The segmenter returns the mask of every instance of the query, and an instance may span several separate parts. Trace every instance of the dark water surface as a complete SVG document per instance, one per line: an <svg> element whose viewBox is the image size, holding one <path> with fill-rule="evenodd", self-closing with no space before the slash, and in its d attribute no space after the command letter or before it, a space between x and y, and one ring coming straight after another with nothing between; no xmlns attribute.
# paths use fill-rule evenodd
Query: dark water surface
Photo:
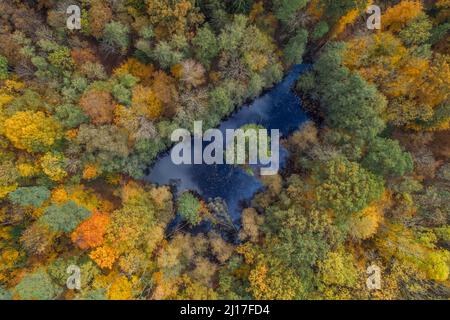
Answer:
<svg viewBox="0 0 450 320"><path fill-rule="evenodd" d="M240 216L244 203L249 201L263 186L255 176L246 172L242 167L224 164L220 165L176 165L172 162L170 152L157 160L150 170L146 180L157 185L174 185L178 195L187 190L193 190L205 199L213 199L218 197L224 200L228 207L229 213L235 224L239 225ZM261 125L268 129L279 129L282 137L286 136L296 130L307 118L301 107L300 99L294 93L292 88L299 76L307 69L308 65L296 65L283 80L269 91L249 104L242 107L229 118L221 123L218 129L224 133L226 129L237 129L246 124L256 124ZM287 151L281 148L280 153L280 163L282 168L286 161Z"/></svg>

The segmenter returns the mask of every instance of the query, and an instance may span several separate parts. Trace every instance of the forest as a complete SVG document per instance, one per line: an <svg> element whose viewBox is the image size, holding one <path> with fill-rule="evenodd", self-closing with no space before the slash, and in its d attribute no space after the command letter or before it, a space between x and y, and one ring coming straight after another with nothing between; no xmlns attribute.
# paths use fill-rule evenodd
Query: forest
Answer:
<svg viewBox="0 0 450 320"><path fill-rule="evenodd" d="M0 300L305 300L417 300L450 298L450 98L450 0L439 0L91 0L0 0ZM204 127L214 128L240 106L256 98L282 80L292 66L304 63L310 65L293 87L310 119L281 142L289 152L288 165L276 175L259 177L264 187L243 210L238 227L221 227L213 204L188 190L177 197L170 186L154 185L143 180L149 167L172 146L171 133L178 128L192 128L195 121L203 121ZM367 27L368 5L381 7L381 28L372 30ZM81 29L69 30L67 8L76 4L81 10ZM382 287L374 291L367 287L368 266L379 266ZM81 285L76 289L67 287L70 268L77 266ZM191 232L192 228L208 220L215 226L206 232ZM185 222L184 227L171 231L170 224L177 217Z"/></svg>

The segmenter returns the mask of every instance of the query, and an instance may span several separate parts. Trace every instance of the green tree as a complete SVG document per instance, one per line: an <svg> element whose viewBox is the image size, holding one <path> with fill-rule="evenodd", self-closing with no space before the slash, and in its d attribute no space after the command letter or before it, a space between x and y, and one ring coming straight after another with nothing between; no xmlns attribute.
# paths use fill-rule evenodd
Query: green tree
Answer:
<svg viewBox="0 0 450 320"><path fill-rule="evenodd" d="M75 202L69 201L61 205L52 205L45 209L44 215L39 218L39 222L47 225L54 231L60 231L68 233L74 230L78 225L80 223L91 215L90 211L83 207L78 206Z"/></svg>
<svg viewBox="0 0 450 320"><path fill-rule="evenodd" d="M361 163L367 168L378 175L387 176L401 176L412 171L413 169L413 161L411 155L407 152L402 151L398 141L389 139L377 138L369 144L369 151Z"/></svg>
<svg viewBox="0 0 450 320"><path fill-rule="evenodd" d="M56 298L62 291L62 289L53 283L49 275L42 268L32 273L27 274L24 277L14 289L14 294L17 294L21 299L28 300L51 300Z"/></svg>
<svg viewBox="0 0 450 320"><path fill-rule="evenodd" d="M35 186L33 187L21 187L17 189L13 192L9 193L8 197L13 203L18 204L24 206L32 206L35 208L41 207L44 202L50 197L50 191L46 187L40 186Z"/></svg>
<svg viewBox="0 0 450 320"><path fill-rule="evenodd" d="M164 69L168 69L174 65L180 63L183 59L183 54L175 50L168 42L164 41L160 41L156 46L153 52L152 56L154 60L158 62L160 66Z"/></svg>
<svg viewBox="0 0 450 320"><path fill-rule="evenodd" d="M330 126L344 131L352 136L366 140L372 139L380 133L385 127L385 123L380 115L386 107L387 102L384 96L377 91L376 87L368 83L361 77L357 74L352 72L342 65L342 55L343 45L339 43L337 44L329 45L314 65L312 72L301 77L298 84L298 88L312 99L318 101L327 114L326 121Z"/></svg>
<svg viewBox="0 0 450 320"><path fill-rule="evenodd" d="M284 49L284 61L288 66L294 64L298 64L302 63L306 45L308 37L308 33L305 29L300 29L295 36L290 39L288 43Z"/></svg>
<svg viewBox="0 0 450 320"><path fill-rule="evenodd" d="M358 212L368 206L371 202L380 198L384 190L383 180L368 171L355 162L351 162L344 158L335 158L323 163L316 165L313 171L313 175L317 182L318 186L316 193L318 204L325 209L332 209L339 215L343 215L347 216L352 213Z"/></svg>
<svg viewBox="0 0 450 320"><path fill-rule="evenodd" d="M201 205L200 201L190 192L185 192L179 197L178 202L178 211L182 217L192 225L198 225L202 220L199 214L200 213Z"/></svg>
<svg viewBox="0 0 450 320"><path fill-rule="evenodd" d="M8 61L4 56L0 55L0 80L3 80L8 78Z"/></svg>
<svg viewBox="0 0 450 320"><path fill-rule="evenodd" d="M197 59L199 61L205 66L208 67L211 65L211 61L218 55L219 51L218 42L216 37L214 33L211 29L208 24L206 24L200 28L195 36L192 41L194 48L194 52Z"/></svg>
<svg viewBox="0 0 450 320"><path fill-rule="evenodd" d="M325 10L325 16L333 23L340 19L343 16L350 11L354 9L364 10L367 6L368 2L367 0L342 0L338 1L332 0L321 0Z"/></svg>
<svg viewBox="0 0 450 320"><path fill-rule="evenodd" d="M275 0L273 1L274 5L274 12L276 16L282 23L287 24L288 24L297 12L304 7L308 2L308 0Z"/></svg>
<svg viewBox="0 0 450 320"><path fill-rule="evenodd" d="M321 38L326 35L329 31L329 27L327 23L325 21L321 21L317 23L317 24L314 28L313 32L312 32L311 36L313 40L317 40Z"/></svg>
<svg viewBox="0 0 450 320"><path fill-rule="evenodd" d="M127 52L130 42L129 33L130 31L128 26L116 21L112 21L105 26L103 34L103 44L105 49L110 50L114 53L117 52L123 55Z"/></svg>
<svg viewBox="0 0 450 320"><path fill-rule="evenodd" d="M400 31L399 36L405 45L409 46L414 45L420 45L426 43L430 39L431 35L432 24L430 20L427 15L423 14L418 17L407 24L407 26Z"/></svg>
<svg viewBox="0 0 450 320"><path fill-rule="evenodd" d="M5 300L11 300L12 298L12 293L0 286L0 301Z"/></svg>
<svg viewBox="0 0 450 320"><path fill-rule="evenodd" d="M63 104L65 105L60 105L55 108L55 116L61 124L65 127L69 129L78 127L80 124L89 122L89 118L83 111L80 107L73 105Z"/></svg>

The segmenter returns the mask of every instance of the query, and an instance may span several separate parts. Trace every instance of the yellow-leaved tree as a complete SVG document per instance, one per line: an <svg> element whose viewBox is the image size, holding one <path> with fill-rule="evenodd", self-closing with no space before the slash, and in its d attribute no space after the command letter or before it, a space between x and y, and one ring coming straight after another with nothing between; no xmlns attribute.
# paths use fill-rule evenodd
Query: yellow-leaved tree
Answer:
<svg viewBox="0 0 450 320"><path fill-rule="evenodd" d="M61 129L58 123L51 117L46 116L43 112L23 111L16 113L5 121L4 130L5 135L12 143L16 148L28 151L29 152L41 152L49 149L61 136Z"/></svg>
<svg viewBox="0 0 450 320"><path fill-rule="evenodd" d="M140 115L144 116L151 120L158 119L161 115L163 110L161 101L157 97L151 88L146 87L139 85L134 88L133 92L132 103L132 109L136 111Z"/></svg>
<svg viewBox="0 0 450 320"><path fill-rule="evenodd" d="M397 32L401 31L404 26L410 21L417 17L418 15L422 13L422 5L420 1L403 1L398 4L394 6L387 9L385 13L382 17L382 28L393 32Z"/></svg>

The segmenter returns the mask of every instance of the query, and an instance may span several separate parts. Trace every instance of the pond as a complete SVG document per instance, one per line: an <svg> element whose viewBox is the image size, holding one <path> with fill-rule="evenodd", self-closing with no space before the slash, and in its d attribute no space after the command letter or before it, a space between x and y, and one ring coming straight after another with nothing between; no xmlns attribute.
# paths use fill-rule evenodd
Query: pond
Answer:
<svg viewBox="0 0 450 320"><path fill-rule="evenodd" d="M264 188L259 179L240 166L230 165L208 165L204 164L194 165L174 165L169 152L158 159L149 171L146 181L159 185L172 185L177 195L187 190L192 190L206 200L220 198L226 205L229 215L235 226L239 226L241 212L256 193ZM298 129L300 125L307 120L307 116L302 110L301 101L295 94L292 88L298 78L308 67L307 65L295 65L282 81L251 103L241 107L227 119L222 122L218 128L223 134L226 129L237 129L247 124L256 124L261 125L268 129L279 129L281 137L286 136ZM280 154L280 168L285 165L288 154L286 150L281 147ZM180 223L179 218L173 224ZM197 229L204 229L206 226L201 226Z"/></svg>

